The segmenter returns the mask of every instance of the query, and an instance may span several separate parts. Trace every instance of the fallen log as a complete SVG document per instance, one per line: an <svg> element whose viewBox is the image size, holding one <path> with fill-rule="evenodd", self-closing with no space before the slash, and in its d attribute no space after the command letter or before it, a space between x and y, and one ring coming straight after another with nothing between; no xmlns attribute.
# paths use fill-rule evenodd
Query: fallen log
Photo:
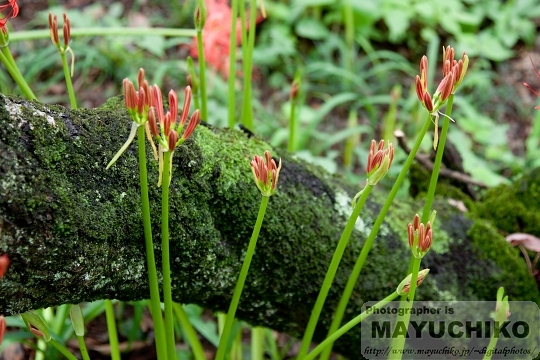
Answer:
<svg viewBox="0 0 540 360"><path fill-rule="evenodd" d="M8 254L12 264L0 283L0 313L7 315L60 304L84 302L107 298L129 301L149 298L141 217L136 143L107 171L107 164L126 139L131 121L120 98L112 98L102 108L72 110L0 95L0 251ZM170 204L171 247L173 298L180 303L194 303L216 311L227 310L257 214L261 196L253 181L249 163L253 156L271 148L264 141L243 132L199 126L194 135L175 152ZM299 337L303 332L338 239L351 211L351 200L357 190L346 186L342 180L279 150L271 151L283 160L277 193L271 198L237 316L254 325L262 325ZM432 271L417 293L419 300L494 300L497 288L503 285L511 299L540 302L540 294L518 251L512 248L489 222L462 212L440 197L433 207L438 210L433 247L422 263ZM382 227L349 305L347 317L358 314L364 301L379 300L393 291L405 276L409 260L406 225L422 207L422 199L396 202ZM314 339L322 340L353 264L384 200L384 194L375 191L359 219L328 299ZM160 189L151 185L150 192L153 231L157 262L160 270ZM359 329L354 329L337 343L336 348L353 358L359 353ZM149 183L156 185L158 176L157 165L148 149Z"/></svg>

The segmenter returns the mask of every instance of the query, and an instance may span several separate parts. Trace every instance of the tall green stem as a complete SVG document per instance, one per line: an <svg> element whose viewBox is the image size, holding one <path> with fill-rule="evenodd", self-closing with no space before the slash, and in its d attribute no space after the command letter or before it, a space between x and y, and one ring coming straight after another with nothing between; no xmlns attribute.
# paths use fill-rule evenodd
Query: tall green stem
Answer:
<svg viewBox="0 0 540 360"><path fill-rule="evenodd" d="M267 196L262 196L262 198L256 222L245 257L241 270L229 308L227 315L225 324L216 355L215 360L224 360L227 348L226 349L234 322L236 312L245 281L247 276L252 258L254 254L257 241L264 217L269 199Z"/></svg>
<svg viewBox="0 0 540 360"><path fill-rule="evenodd" d="M165 327L167 347L167 352L169 360L176 359L174 329L173 307L170 262L169 237L169 188L171 173L171 169L170 162L172 152L168 151L163 153L163 169L162 192L162 217L161 221L162 237L162 259L163 281L163 290L165 313Z"/></svg>
<svg viewBox="0 0 540 360"><path fill-rule="evenodd" d="M253 327L251 330L252 338L251 340L252 344L251 351L252 357L251 355L251 360L265 360L264 353L265 353L264 348L264 341L265 329L262 327Z"/></svg>
<svg viewBox="0 0 540 360"><path fill-rule="evenodd" d="M246 51L243 52L245 58L243 59L244 65L243 69L244 77L244 94L242 112L242 122L245 127L252 131L254 130L253 125L252 93L252 88L251 84L252 76L252 58L255 39L255 31L257 7L256 0L250 0L250 19L248 35L248 41Z"/></svg>
<svg viewBox="0 0 540 360"><path fill-rule="evenodd" d="M81 353L83 360L90 360L90 359L87 348L84 341L84 337L82 336L77 336L78 343L79 345L79 349Z"/></svg>
<svg viewBox="0 0 540 360"><path fill-rule="evenodd" d="M290 108L290 115L289 130L289 134L288 151L292 153L293 152L295 151L296 131L297 124L296 123L295 109L296 101L296 96L292 97L291 96L290 103L291 101Z"/></svg>
<svg viewBox="0 0 540 360"><path fill-rule="evenodd" d="M340 337L352 328L365 319L370 316L373 312L368 313L366 310L359 315L334 332L333 334L328 337L322 342L306 356L302 360L311 360L315 358L321 352L329 347ZM373 306L370 310L374 310L374 308L380 309L382 308L392 301L399 295L395 292L388 296Z"/></svg>
<svg viewBox="0 0 540 360"><path fill-rule="evenodd" d="M237 41L236 36L237 32L236 27L237 29L238 5L238 0L232 0L231 9L231 24L230 43L229 66L228 91L228 124L229 128L234 128L235 124L235 97L236 63L236 57Z"/></svg>
<svg viewBox="0 0 540 360"><path fill-rule="evenodd" d="M404 180L425 135L431 123L431 116L427 116L422 128L419 133L411 151L383 206L363 247L349 278L339 303L328 333L328 337L338 329L353 291L365 262L380 228L391 205L401 185ZM331 351L330 345L321 356L321 359L328 359Z"/></svg>
<svg viewBox="0 0 540 360"><path fill-rule="evenodd" d="M71 74L69 66L67 62L66 56L65 52L60 52L64 75L66 83L66 87L69 95L70 103L72 109L76 109L77 108L77 104L73 87L71 78Z"/></svg>
<svg viewBox="0 0 540 360"><path fill-rule="evenodd" d="M49 341L49 345L50 344L53 346L69 360L77 360L77 358L65 347L61 344L56 341L57 340L52 339Z"/></svg>
<svg viewBox="0 0 540 360"><path fill-rule="evenodd" d="M142 212L145 240L146 256L148 271L149 286L150 288L151 308L154 327L158 360L167 360L166 341L160 302L160 298L157 273L152 236L149 199L148 190L148 186L145 143L146 139L145 131L143 126L139 126L137 130L138 142L139 168L141 194Z"/></svg>
<svg viewBox="0 0 540 360"><path fill-rule="evenodd" d="M121 359L120 355L116 323L112 301L108 299L105 299L106 315L107 325L107 329L109 337L109 342L111 353L111 360L119 360Z"/></svg>
<svg viewBox="0 0 540 360"><path fill-rule="evenodd" d="M11 76L26 97L30 100L35 100L37 99L28 85L26 81L22 75L15 62L7 46L1 48L0 60L4 65Z"/></svg>
<svg viewBox="0 0 540 360"><path fill-rule="evenodd" d="M208 121L207 105L206 82L206 77L205 62L203 42L202 35L202 30L198 30L197 33L198 55L199 56L198 60L199 64L199 86L201 101L201 119Z"/></svg>
<svg viewBox="0 0 540 360"><path fill-rule="evenodd" d="M298 355L298 359L302 359L307 354L313 335L327 296L338 269L341 260L359 215L373 187L372 185L366 185L360 197L353 210L343 231L333 256L320 291L310 317L308 324L306 328Z"/></svg>
<svg viewBox="0 0 540 360"><path fill-rule="evenodd" d="M448 99L447 108L447 116L444 116L443 126L437 148L436 156L425 203L423 210L421 221L425 224L429 219L433 202L444 151L447 135L449 128L450 121L448 117L451 115L454 97L452 93ZM420 268L421 259L412 256L412 273L410 289L408 293L403 295L399 307L405 309L402 316L398 316L398 321L402 322L407 329L410 319L410 314L407 310L412 309L414 301L417 286L416 285ZM404 348L406 339L403 335L392 340L392 348L400 350ZM398 360L402 358L402 352L397 351L395 358Z"/></svg>

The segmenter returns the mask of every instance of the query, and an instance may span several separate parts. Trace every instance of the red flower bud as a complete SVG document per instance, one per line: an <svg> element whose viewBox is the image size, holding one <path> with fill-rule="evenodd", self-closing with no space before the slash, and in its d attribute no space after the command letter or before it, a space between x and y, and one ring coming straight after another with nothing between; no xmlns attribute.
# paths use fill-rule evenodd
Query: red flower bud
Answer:
<svg viewBox="0 0 540 360"><path fill-rule="evenodd" d="M5 274L6 273L10 263L9 258L7 254L4 254L0 256L0 278L2 278Z"/></svg>

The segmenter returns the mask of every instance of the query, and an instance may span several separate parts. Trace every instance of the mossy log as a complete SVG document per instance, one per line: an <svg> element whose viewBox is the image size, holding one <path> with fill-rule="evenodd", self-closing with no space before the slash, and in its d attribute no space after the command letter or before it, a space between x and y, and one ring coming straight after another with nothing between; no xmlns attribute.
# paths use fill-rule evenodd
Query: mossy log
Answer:
<svg viewBox="0 0 540 360"><path fill-rule="evenodd" d="M141 218L136 141L111 169L105 170L106 165L127 138L131 122L120 98L113 98L101 108L73 110L1 95L0 102L0 251L8 254L12 264L0 283L0 313L8 315L59 304L87 302L107 298L129 301L148 298L143 231ZM253 156L271 147L265 142L242 132L199 126L194 135L175 152L170 207L173 297L180 303L194 303L218 311L227 311L259 207L260 194L253 181L249 163ZM272 153L283 161L277 193L271 198L237 316L253 325L263 325L298 337L302 334L339 237L350 212L351 199L357 189L347 188L341 179L303 162L280 150L273 149ZM512 248L489 222L450 206L447 199L439 198L435 205L439 215L435 226L434 247L422 263L432 271L418 292L418 299L449 300L494 300L497 288L503 285L512 300L540 301L539 292L518 251ZM422 199L395 203L381 230L348 307L348 317L357 314L365 301L379 300L394 291L406 274L410 253L407 244L406 225L422 207ZM330 294L315 339L322 339L353 264L381 206L385 194L375 191L359 219ZM156 186L158 171L148 146L150 194L156 258L160 260L160 189ZM359 329L343 337L337 347L354 358L359 349Z"/></svg>

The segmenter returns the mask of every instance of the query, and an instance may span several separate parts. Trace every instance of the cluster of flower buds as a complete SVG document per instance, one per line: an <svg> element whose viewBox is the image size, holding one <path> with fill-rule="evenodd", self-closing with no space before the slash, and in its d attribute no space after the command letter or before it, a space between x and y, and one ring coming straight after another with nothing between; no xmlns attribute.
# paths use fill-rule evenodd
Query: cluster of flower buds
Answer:
<svg viewBox="0 0 540 360"><path fill-rule="evenodd" d="M426 56L423 56L420 62L420 75L416 76L415 80L417 96L424 107L431 113L436 113L441 106L445 103L449 96L455 92L457 88L461 83L467 70L469 61L468 57L464 52L460 61L454 60L455 50L449 46L443 49L443 65L442 70L444 76L432 97L428 91L427 73L428 69L428 60Z"/></svg>
<svg viewBox="0 0 540 360"><path fill-rule="evenodd" d="M537 96L539 96L540 98L540 93L539 93L533 89L532 88L528 83L524 82L523 81L523 85L526 87ZM531 56L530 58L531 62L536 75L540 77L540 73L537 69L533 61ZM535 106L535 109L540 110L540 106Z"/></svg>
<svg viewBox="0 0 540 360"><path fill-rule="evenodd" d="M282 165L280 158L278 167L267 149L264 154L265 158L256 155L251 162L251 166L255 182L262 195L269 197L276 191L280 170Z"/></svg>
<svg viewBox="0 0 540 360"><path fill-rule="evenodd" d="M461 59L458 61L454 59L455 51L452 47L448 46L443 49L443 68L442 66L443 78L432 97L429 93L428 88L427 74L428 68L428 60L426 56L423 56L420 62L420 74L415 77L416 92L419 100L429 113L434 116L435 129L433 145L434 149L437 149L438 139L438 127L439 109L444 105L451 94L455 93L456 89L461 83L467 71L469 61L468 57L464 52Z"/></svg>
<svg viewBox="0 0 540 360"><path fill-rule="evenodd" d="M410 274L401 282L396 290L397 294L401 296L401 295L409 293L411 283L412 279L412 274ZM425 269L420 271L419 271L417 279L416 284L417 287L422 283L428 274L430 270L429 269Z"/></svg>
<svg viewBox="0 0 540 360"><path fill-rule="evenodd" d="M504 287L499 287L497 294L497 298L495 312L492 312L490 316L495 320L495 324L499 327L503 325L503 323L507 321L511 314L509 307L508 296L504 294Z"/></svg>
<svg viewBox="0 0 540 360"><path fill-rule="evenodd" d="M153 105L150 110L148 120L151 133L158 141L164 153L168 151L172 152L192 134L200 120L200 111L196 110L192 115L188 125L180 137L179 135L187 121L192 94L190 86L186 86L182 112L179 121L177 121L178 105L178 97L175 91L171 90L168 95L169 103L169 110L166 114L164 111L161 91L157 85L153 86Z"/></svg>
<svg viewBox="0 0 540 360"><path fill-rule="evenodd" d="M420 216L416 213L412 225L410 222L408 225L408 239L409 245L413 253L416 258L422 258L430 249L432 244L433 234L432 226L429 220L426 225L420 222Z"/></svg>
<svg viewBox="0 0 540 360"><path fill-rule="evenodd" d="M123 80L124 98L128 112L133 121L131 130L127 140L109 163L106 169L110 168L127 149L135 137L139 126L145 126L147 136L154 150L155 156L157 160L157 152L151 138L150 131L148 127L148 115L150 107L152 104L152 88L145 79L145 71L141 68L138 73L138 82L139 90L136 91L132 82L127 78Z"/></svg>
<svg viewBox="0 0 540 360"><path fill-rule="evenodd" d="M136 91L132 82L127 78L123 80L124 96L126 106L130 115L134 122L141 126L146 124L150 107L152 104L152 88L145 79L145 71L141 68L138 73L138 91Z"/></svg>
<svg viewBox="0 0 540 360"><path fill-rule="evenodd" d="M58 49L62 54L69 50L69 44L71 39L70 34L70 22L66 14L63 13L64 26L63 24L63 44L60 43L58 32L58 20L56 15L53 16L50 12L48 17L50 34L52 42L56 45Z"/></svg>
<svg viewBox="0 0 540 360"><path fill-rule="evenodd" d="M392 163L394 156L394 148L392 144L388 142L388 147L384 149L385 141L381 139L377 146L376 140L372 140L368 157L366 168L368 179L368 184L373 186L377 184L379 180L385 176L389 169Z"/></svg>

